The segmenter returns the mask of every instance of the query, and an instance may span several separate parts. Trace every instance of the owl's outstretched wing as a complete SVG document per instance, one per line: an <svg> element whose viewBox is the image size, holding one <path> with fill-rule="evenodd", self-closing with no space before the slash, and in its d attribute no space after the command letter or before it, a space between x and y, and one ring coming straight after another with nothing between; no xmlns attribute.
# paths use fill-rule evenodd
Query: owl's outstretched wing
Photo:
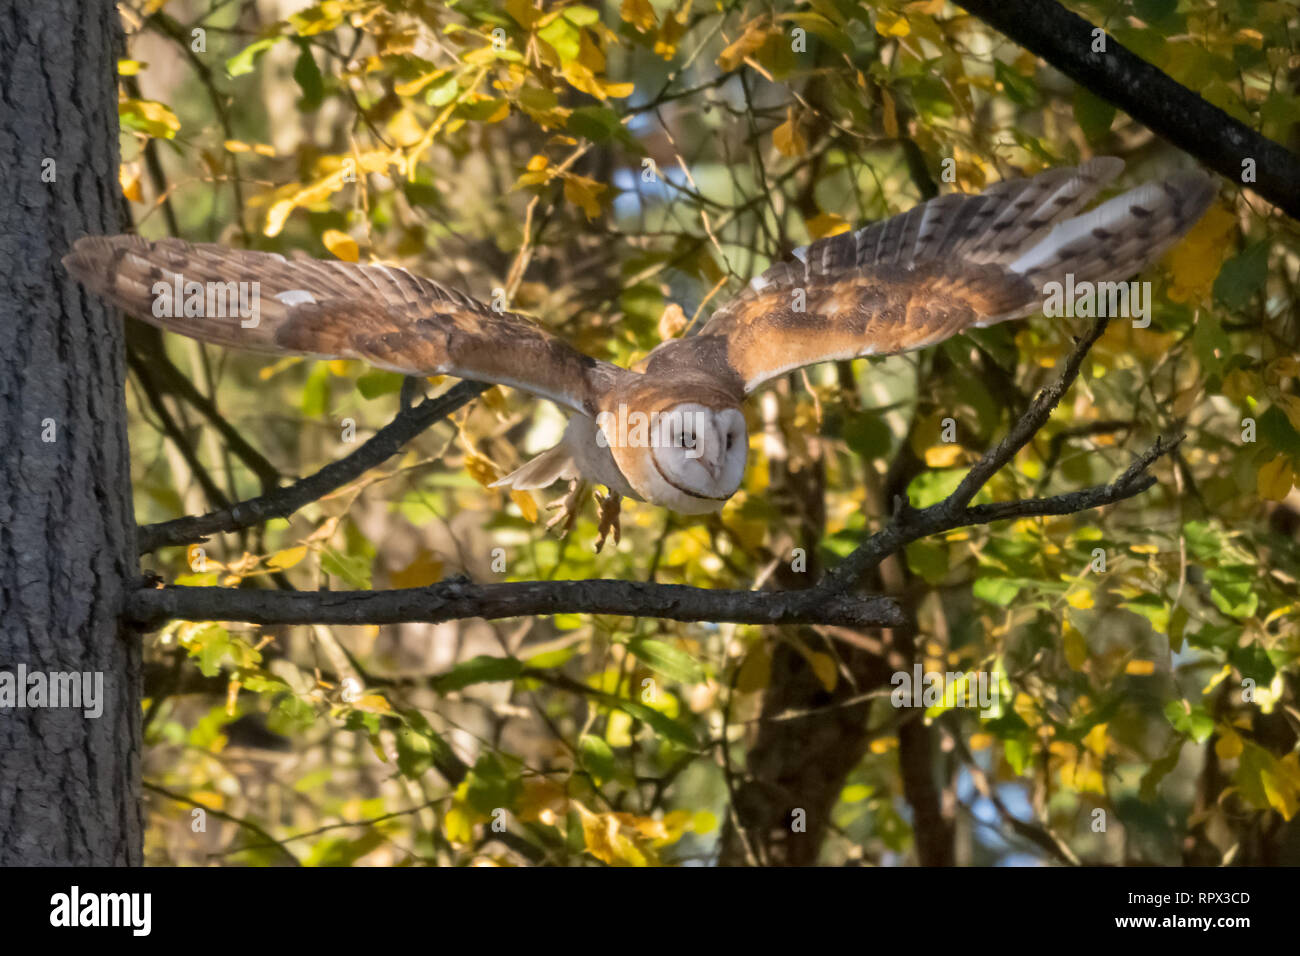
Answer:
<svg viewBox="0 0 1300 956"><path fill-rule="evenodd" d="M418 375L444 374L519 388L588 415L595 415L597 397L628 372L585 355L519 315L498 311L467 296L398 268L307 259L291 260L279 255L169 239L150 241L131 235L80 238L62 262L79 282L144 321L193 338L240 349L331 358L358 358L384 369Z"/></svg>
<svg viewBox="0 0 1300 956"><path fill-rule="evenodd" d="M820 240L796 252L796 261L775 264L717 312L696 336L664 344L647 362L647 371L691 365L726 377L746 394L781 373L819 362L898 353L930 345L966 330L1029 315L1043 306L1045 285L1072 273L1076 283L1125 280L1156 260L1201 218L1216 193L1212 179L1201 172L1184 173L1131 190L1079 216L1081 209L1124 168L1121 160L1103 156L1075 168L1053 169L1032 178L1000 182L980 194L950 194L924 202L908 212L859 230Z"/></svg>

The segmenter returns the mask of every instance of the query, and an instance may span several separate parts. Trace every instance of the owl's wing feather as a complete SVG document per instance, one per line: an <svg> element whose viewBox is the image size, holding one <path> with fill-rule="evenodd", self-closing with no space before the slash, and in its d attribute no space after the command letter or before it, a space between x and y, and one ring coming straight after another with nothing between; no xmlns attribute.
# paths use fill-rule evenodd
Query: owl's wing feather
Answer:
<svg viewBox="0 0 1300 956"><path fill-rule="evenodd" d="M746 394L779 374L818 362L898 353L931 345L966 330L1032 314L1042 306L1045 284L1073 274L1076 282L1125 280L1156 260L1203 215L1216 193L1212 179L1201 172L1185 173L1129 191L1080 216L1079 211L1123 168L1122 160L1102 156L1076 168L1053 169L1030 179L1004 181L977 195L951 194L930 200L888 220L819 241L795 252L796 260L775 264L715 314L696 336L664 344L647 362L648 372L692 364L728 378Z"/></svg>
<svg viewBox="0 0 1300 956"><path fill-rule="evenodd" d="M308 259L288 259L279 255L169 239L155 241L121 235L79 239L63 262L83 285L147 322L196 339L241 349L327 358L357 358L388 370L417 375L444 374L523 389L588 415L594 415L598 397L627 372L585 355L519 315L495 310L467 296L399 268ZM185 315L184 304L154 308L180 278L183 297L189 282L204 290L202 314ZM243 282L246 306L255 304L255 319L245 319L233 304ZM205 291L216 288L218 298L209 300Z"/></svg>

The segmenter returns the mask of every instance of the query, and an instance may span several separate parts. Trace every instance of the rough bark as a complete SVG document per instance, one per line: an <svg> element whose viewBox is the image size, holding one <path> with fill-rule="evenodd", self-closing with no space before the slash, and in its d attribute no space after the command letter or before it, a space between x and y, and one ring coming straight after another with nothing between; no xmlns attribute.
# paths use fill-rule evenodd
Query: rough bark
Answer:
<svg viewBox="0 0 1300 956"><path fill-rule="evenodd" d="M103 673L103 714L89 719L81 708L0 708L0 864L123 865L142 862L142 822L139 797L140 719L140 641L119 623L127 591L137 583L123 388L122 323L105 306L81 291L59 264L71 241L84 233L120 230L115 62L122 45L113 0L44 0L7 4L0 15L0 213L0 447L0 671Z"/></svg>

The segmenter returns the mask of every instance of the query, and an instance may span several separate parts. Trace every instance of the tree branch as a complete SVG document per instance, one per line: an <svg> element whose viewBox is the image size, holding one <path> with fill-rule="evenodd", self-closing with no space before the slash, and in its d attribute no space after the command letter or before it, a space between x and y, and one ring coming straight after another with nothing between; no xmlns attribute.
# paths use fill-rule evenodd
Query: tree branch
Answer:
<svg viewBox="0 0 1300 956"><path fill-rule="evenodd" d="M1257 181L1246 186L1293 217L1300 220L1300 158L1194 93L1107 35L1104 54L1092 52L1094 24L1050 0L957 0L959 5L1018 44L1036 54L1094 94L1114 104L1158 134L1234 182L1242 185L1242 161L1255 159Z"/></svg>
<svg viewBox="0 0 1300 956"><path fill-rule="evenodd" d="M1003 439L974 465L949 497L923 510L917 511L905 500L899 501L893 516L885 528L870 537L835 568L819 585L831 593L838 593L850 587L867 571L912 541L925 536L952 530L965 524L982 523L1023 515L1070 513L1052 510L1063 505L1067 496L1045 499L1031 499L972 507L968 504L986 483L1020 451L1046 423L1055 407L1077 377L1086 354L1107 328L1108 317L1100 317L1066 357L1059 378L1039 393ZM1118 481L1110 486L1102 486L1074 493L1081 510L1135 495L1145 488L1134 488L1132 481L1123 485Z"/></svg>
<svg viewBox="0 0 1300 956"><path fill-rule="evenodd" d="M187 544L203 540L209 534L234 531L277 517L285 517L341 487L393 455L406 443L486 390L491 385L469 381L463 381L442 395L400 412L393 420L350 454L326 466L314 474L285 487L204 515L143 526L139 530L139 551L145 553L165 546Z"/></svg>
<svg viewBox="0 0 1300 956"><path fill-rule="evenodd" d="M379 591L291 592L202 587L141 588L130 595L126 615L142 626L152 629L168 619L241 621L258 624L381 624L405 622L436 622L473 617L491 619L563 613L615 614L689 621L721 621L756 624L824 623L861 628L899 626L903 617L894 601L886 597L839 594L831 596L816 588L784 592L710 589L609 579L476 584L461 576L428 587Z"/></svg>

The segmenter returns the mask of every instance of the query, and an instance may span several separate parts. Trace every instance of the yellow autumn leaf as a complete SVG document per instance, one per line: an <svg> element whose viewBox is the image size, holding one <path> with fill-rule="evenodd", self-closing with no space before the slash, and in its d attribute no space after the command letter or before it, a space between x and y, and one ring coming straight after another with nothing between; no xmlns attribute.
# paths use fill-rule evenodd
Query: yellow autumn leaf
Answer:
<svg viewBox="0 0 1300 956"><path fill-rule="evenodd" d="M1300 397L1288 394L1282 394L1277 396L1275 403L1285 414L1293 428L1300 430Z"/></svg>
<svg viewBox="0 0 1300 956"><path fill-rule="evenodd" d="M392 713L392 708L388 701L382 696L377 694L369 694L363 696L354 703L353 708L361 710L383 713Z"/></svg>
<svg viewBox="0 0 1300 956"><path fill-rule="evenodd" d="M155 138L171 139L180 128L180 121L173 111L163 103L149 100L127 98L119 101L118 107L119 117L126 126Z"/></svg>
<svg viewBox="0 0 1300 956"><path fill-rule="evenodd" d="M767 39L770 29L765 18L761 17L747 24L740 37L727 46L717 58L717 65L725 72L734 71L750 56L763 46Z"/></svg>
<svg viewBox="0 0 1300 956"><path fill-rule="evenodd" d="M1129 660L1125 666L1125 674L1137 676L1149 676L1155 672L1155 662L1150 660Z"/></svg>
<svg viewBox="0 0 1300 956"><path fill-rule="evenodd" d="M909 35L911 31L909 21L903 14L880 9L877 13L875 28L879 35L889 37L903 37Z"/></svg>
<svg viewBox="0 0 1300 956"><path fill-rule="evenodd" d="M303 560L308 550L306 546L299 546L279 551L268 557L266 562L268 566L280 570L287 569L294 566Z"/></svg>
<svg viewBox="0 0 1300 956"><path fill-rule="evenodd" d="M1295 814L1298 808L1297 789L1293 782L1281 774L1269 769L1261 769L1259 779L1269 804L1281 814L1285 821L1289 821Z"/></svg>
<svg viewBox="0 0 1300 956"><path fill-rule="evenodd" d="M403 569L392 574L391 581L395 588L412 588L425 587L441 580L444 565L432 552L425 548L421 548L413 560Z"/></svg>
<svg viewBox="0 0 1300 956"><path fill-rule="evenodd" d="M347 184L355 182L362 174L386 171L391 166L396 166L399 172L406 173L407 161L400 151L377 150L355 156L336 157L337 169L308 185L293 183L275 192L279 197L268 209L264 234L272 238L281 232L288 217L295 208L312 205L322 202L341 189Z"/></svg>
<svg viewBox="0 0 1300 956"><path fill-rule="evenodd" d="M618 866L646 866L651 862L646 855L629 836L622 831L620 818L629 815L609 813L596 814L575 801L572 805L577 809L581 819L585 846L588 852L606 864Z"/></svg>
<svg viewBox="0 0 1300 956"><path fill-rule="evenodd" d="M510 498L518 506L523 517L532 524L537 521L539 512L534 498L528 491L511 489Z"/></svg>
<svg viewBox="0 0 1300 956"><path fill-rule="evenodd" d="M274 157L275 153L274 147L263 143L248 143L233 139L223 140L223 148L232 153L239 153L254 152L262 156Z"/></svg>
<svg viewBox="0 0 1300 956"><path fill-rule="evenodd" d="M1236 217L1221 204L1215 203L1184 238L1166 256L1164 261L1173 279L1168 291L1169 297L1172 301L1199 304L1209 299L1229 244L1229 239L1236 228Z"/></svg>
<svg viewBox="0 0 1300 956"><path fill-rule="evenodd" d="M645 33L653 29L658 24L654 9L649 0L623 0L620 9L620 16L623 21L629 23L640 32Z"/></svg>
<svg viewBox="0 0 1300 956"><path fill-rule="evenodd" d="M466 469L474 480L485 487L497 480L500 476L499 470L491 461L479 455L471 453L466 456Z"/></svg>
<svg viewBox="0 0 1300 956"><path fill-rule="evenodd" d="M407 81L394 85L394 92L403 97L415 96L430 83L446 75L448 71L444 69L438 69L423 74Z"/></svg>
<svg viewBox="0 0 1300 956"><path fill-rule="evenodd" d="M773 130L773 143L778 152L789 157L797 157L807 154L808 144L800 130L794 112L791 107L787 112L786 121Z"/></svg>
<svg viewBox="0 0 1300 956"><path fill-rule="evenodd" d="M444 816L442 824L444 835L449 842L455 844L463 844L471 842L473 838L473 823L466 808L459 805L454 805Z"/></svg>
<svg viewBox="0 0 1300 956"><path fill-rule="evenodd" d="M1243 742L1241 737L1232 727L1224 726L1220 728L1220 735L1215 744L1215 750L1217 757L1221 760L1228 760L1235 759L1240 756L1243 750Z"/></svg>
<svg viewBox="0 0 1300 956"><path fill-rule="evenodd" d="M1066 597L1067 604L1071 607L1080 610L1089 609L1094 607L1094 599L1091 591L1082 587L1076 587L1067 592Z"/></svg>
<svg viewBox="0 0 1300 956"><path fill-rule="evenodd" d="M882 123L885 136L889 138L897 138L899 134L899 126L895 102L892 95L888 89L882 87L881 91L882 103Z"/></svg>
<svg viewBox="0 0 1300 956"><path fill-rule="evenodd" d="M924 458L927 466L933 468L944 468L953 467L961 461L964 451L961 445L954 442L952 443L944 443L932 446L926 449Z"/></svg>
<svg viewBox="0 0 1300 956"><path fill-rule="evenodd" d="M850 224L840 216L832 213L822 213L805 221L805 226L811 238L815 240L844 233L851 229Z"/></svg>
<svg viewBox="0 0 1300 956"><path fill-rule="evenodd" d="M322 236L322 242L329 251L339 259L349 262L357 262L359 258L359 248L357 242L349 235L341 231L333 229L327 229Z"/></svg>
<svg viewBox="0 0 1300 956"><path fill-rule="evenodd" d="M685 0L682 9L671 15L665 17L661 25L653 47L653 51L655 55L666 61L671 60L676 54L678 44L685 32L686 23L693 0Z"/></svg>
<svg viewBox="0 0 1300 956"><path fill-rule="evenodd" d="M140 172L138 166L133 163L122 163L119 167L119 180L123 195L129 200L135 202L143 202L143 197L140 185Z"/></svg>
<svg viewBox="0 0 1300 956"><path fill-rule="evenodd" d="M834 658L827 654L819 652L814 652L808 655L808 660L815 675L828 693L833 692L838 682L839 676L838 668Z"/></svg>
<svg viewBox="0 0 1300 956"><path fill-rule="evenodd" d="M601 209L599 195L607 189L605 185L599 183L592 179L574 174L565 174L564 196L570 202L581 207L589 220L597 218L600 214Z"/></svg>
<svg viewBox="0 0 1300 956"><path fill-rule="evenodd" d="M1286 498L1295 482L1295 474L1289 459L1284 455L1279 455L1259 469L1257 486L1258 494L1266 500L1280 501Z"/></svg>
<svg viewBox="0 0 1300 956"><path fill-rule="evenodd" d="M1097 756L1104 757L1107 751L1107 723L1103 722L1094 726L1083 739L1083 744Z"/></svg>
<svg viewBox="0 0 1300 956"><path fill-rule="evenodd" d="M657 331L661 340L665 341L675 337L686 327L688 320L681 306L675 303L670 303L665 308L657 324Z"/></svg>
<svg viewBox="0 0 1300 956"><path fill-rule="evenodd" d="M1089 650L1085 639L1081 632L1066 619L1063 623L1063 648L1067 663L1072 670L1082 671L1089 658Z"/></svg>

